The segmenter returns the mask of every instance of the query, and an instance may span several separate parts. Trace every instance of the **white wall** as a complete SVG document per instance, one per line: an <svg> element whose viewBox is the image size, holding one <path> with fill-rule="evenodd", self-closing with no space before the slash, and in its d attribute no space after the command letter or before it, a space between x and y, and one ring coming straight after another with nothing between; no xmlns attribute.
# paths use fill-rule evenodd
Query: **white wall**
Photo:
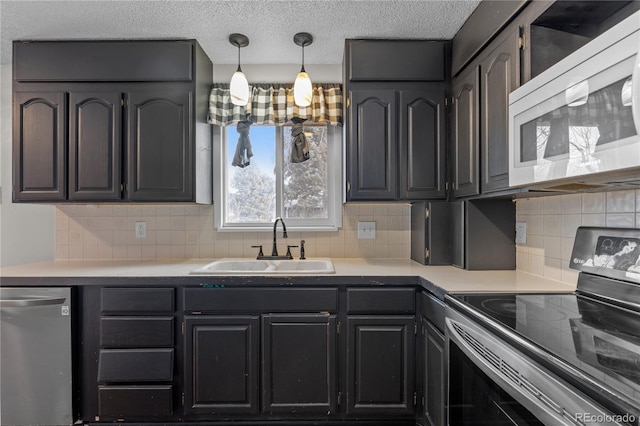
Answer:
<svg viewBox="0 0 640 426"><path fill-rule="evenodd" d="M2 196L0 206L0 265L4 266L46 260L54 259L54 226L55 210L53 206L45 205L15 204L11 202L12 168L12 83L11 64L2 64L0 68L0 170L0 185L2 189Z"/></svg>

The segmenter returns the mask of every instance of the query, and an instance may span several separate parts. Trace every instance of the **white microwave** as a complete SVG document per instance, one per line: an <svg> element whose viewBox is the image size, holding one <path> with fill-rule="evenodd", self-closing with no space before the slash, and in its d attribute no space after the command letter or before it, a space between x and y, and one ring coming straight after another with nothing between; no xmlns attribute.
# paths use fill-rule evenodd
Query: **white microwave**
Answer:
<svg viewBox="0 0 640 426"><path fill-rule="evenodd" d="M640 183L640 43L640 12L637 12L548 69L510 94L509 101L509 186L546 189L588 189L606 184Z"/></svg>

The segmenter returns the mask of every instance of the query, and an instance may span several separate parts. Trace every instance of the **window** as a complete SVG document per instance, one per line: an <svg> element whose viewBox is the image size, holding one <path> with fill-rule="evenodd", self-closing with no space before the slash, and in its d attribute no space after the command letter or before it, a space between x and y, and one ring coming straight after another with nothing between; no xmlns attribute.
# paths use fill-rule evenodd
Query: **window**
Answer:
<svg viewBox="0 0 640 426"><path fill-rule="evenodd" d="M334 126L306 122L303 128L309 144L310 159L301 163L292 163L290 159L292 147L291 126L251 126L250 136L253 155L248 166L243 168L232 166L238 140L238 133L235 125L217 128L215 146L215 225L219 230L238 230L271 229L276 216L284 218L288 228L303 230L334 230L341 226L342 170L342 151L339 133Z"/></svg>

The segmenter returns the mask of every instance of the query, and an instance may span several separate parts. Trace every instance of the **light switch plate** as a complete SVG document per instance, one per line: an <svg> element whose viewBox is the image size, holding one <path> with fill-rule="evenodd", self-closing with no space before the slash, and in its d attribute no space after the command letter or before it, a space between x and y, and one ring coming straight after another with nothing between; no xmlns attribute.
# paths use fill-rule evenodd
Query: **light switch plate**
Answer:
<svg viewBox="0 0 640 426"><path fill-rule="evenodd" d="M135 223L135 234L136 238L146 238L146 222L142 221L138 221L136 222Z"/></svg>
<svg viewBox="0 0 640 426"><path fill-rule="evenodd" d="M518 244L526 244L527 224L526 222L516 222L516 230L515 243Z"/></svg>
<svg viewBox="0 0 640 426"><path fill-rule="evenodd" d="M376 222L364 222L358 221L358 239L375 239L376 226Z"/></svg>

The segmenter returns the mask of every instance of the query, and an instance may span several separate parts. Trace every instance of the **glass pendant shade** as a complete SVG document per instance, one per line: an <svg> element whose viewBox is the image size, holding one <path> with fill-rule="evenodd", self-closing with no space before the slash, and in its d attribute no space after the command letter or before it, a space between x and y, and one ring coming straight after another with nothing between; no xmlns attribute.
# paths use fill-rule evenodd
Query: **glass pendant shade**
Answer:
<svg viewBox="0 0 640 426"><path fill-rule="evenodd" d="M296 105L304 107L309 106L311 103L313 93L312 92L312 84L311 80L309 76L305 71L301 71L297 76L294 85L294 100Z"/></svg>
<svg viewBox="0 0 640 426"><path fill-rule="evenodd" d="M230 84L230 94L231 100L234 105L243 106L247 105L249 98L249 85L246 77L240 69L233 74Z"/></svg>

